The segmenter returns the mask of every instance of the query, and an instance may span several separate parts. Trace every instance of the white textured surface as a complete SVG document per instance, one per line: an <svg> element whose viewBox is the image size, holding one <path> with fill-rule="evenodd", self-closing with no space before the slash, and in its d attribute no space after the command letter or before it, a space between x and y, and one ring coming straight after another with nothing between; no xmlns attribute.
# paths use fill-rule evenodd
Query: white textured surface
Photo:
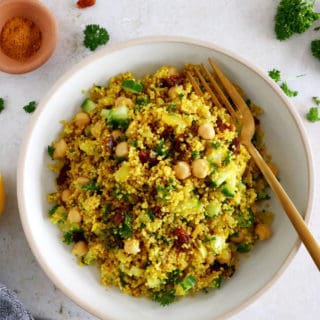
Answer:
<svg viewBox="0 0 320 320"><path fill-rule="evenodd" d="M147 35L182 35L210 41L238 53L266 71L275 67L280 69L288 79L302 73L307 76L290 81L290 86L299 90L299 96L291 99L302 117L312 104L311 96L320 96L320 63L310 55L309 44L312 38L320 38L320 34L311 30L304 34L283 42L275 40L273 32L273 17L278 1L252 0L228 0L218 1L202 0L122 1L98 0L95 7L81 11L75 8L75 1L48 0L44 2L55 12L60 30L60 37L57 49L48 63L33 73L17 76L0 73L0 97L6 98L7 106L0 116L0 167L6 183L7 195L7 208L0 222L0 281L15 289L19 297L35 315L57 320L63 319L78 320L95 319L73 303L54 287L36 263L26 242L19 220L16 197L16 169L18 152L23 132L30 118L21 108L30 101L41 99L57 79L74 64L91 53L82 46L82 30L87 23L99 23L107 28L111 36L111 43ZM320 281L319 274L305 250L302 246L293 262L274 286L270 289L256 302L232 318L241 320L248 319L304 319L309 320L318 319L320 311L319 296ZM310 225L312 231L320 242L320 202L319 191L320 171L317 165L320 161L320 123L312 124L304 121L310 141L316 166L316 186L314 207Z"/></svg>

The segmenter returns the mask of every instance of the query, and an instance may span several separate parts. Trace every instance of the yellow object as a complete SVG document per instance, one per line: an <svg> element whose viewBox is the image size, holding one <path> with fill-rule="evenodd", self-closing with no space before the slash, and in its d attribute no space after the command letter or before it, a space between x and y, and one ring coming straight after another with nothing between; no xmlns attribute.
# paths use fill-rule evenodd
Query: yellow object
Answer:
<svg viewBox="0 0 320 320"><path fill-rule="evenodd" d="M5 205L5 193L3 179L1 173L0 174L0 217L2 213L3 213Z"/></svg>
<svg viewBox="0 0 320 320"><path fill-rule="evenodd" d="M90 92L90 97L97 107L89 114L90 120L84 127L79 128L73 120L63 122L64 127L59 139L65 143L63 156L56 159L55 168L60 168L56 188L55 204L49 211L50 220L63 232L63 242L67 244L76 243L72 251L78 258L80 264L95 264L100 269L102 285L119 287L123 292L135 296L146 296L159 300L166 293L182 296L209 288L218 288L222 279L230 278L236 269L239 253L248 252L259 238L253 228L263 222L264 214L257 214L257 200L267 199L266 183L258 172L246 149L237 143L238 133L225 109L214 106L209 96L197 97L187 78L181 73L179 94L172 98L169 94L170 88L163 86L164 80L169 78L169 67L162 67L157 72L142 78L143 92L132 92L122 89L123 80L135 82L133 74L127 73L114 76L105 87L94 87ZM210 136L198 134L200 126L211 129ZM119 106L126 98L133 102L123 109ZM106 107L104 98L112 100L114 105ZM68 201L63 201L65 190L69 190ZM76 212L81 213L81 218L77 215L70 215ZM161 300L164 305L168 300ZM50 193L49 200L54 198Z"/></svg>

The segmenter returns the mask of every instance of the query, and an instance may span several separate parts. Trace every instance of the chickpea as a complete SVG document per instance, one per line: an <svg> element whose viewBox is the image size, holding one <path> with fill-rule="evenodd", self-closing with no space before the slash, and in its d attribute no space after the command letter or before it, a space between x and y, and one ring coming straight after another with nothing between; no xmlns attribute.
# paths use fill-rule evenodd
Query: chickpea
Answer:
<svg viewBox="0 0 320 320"><path fill-rule="evenodd" d="M79 184L81 186L88 184L90 181L88 178L84 177L78 177L76 181L78 185Z"/></svg>
<svg viewBox="0 0 320 320"><path fill-rule="evenodd" d="M175 174L178 179L182 180L188 178L191 174L190 166L186 162L182 161L179 161L174 167Z"/></svg>
<svg viewBox="0 0 320 320"><path fill-rule="evenodd" d="M269 239L271 235L271 231L268 225L260 223L256 225L255 230L255 234L258 236L259 240L264 240Z"/></svg>
<svg viewBox="0 0 320 320"><path fill-rule="evenodd" d="M114 140L116 141L123 136L123 133L119 130L113 130L111 134Z"/></svg>
<svg viewBox="0 0 320 320"><path fill-rule="evenodd" d="M194 176L201 179L205 178L209 173L209 165L207 160L205 159L197 159L192 162L192 172L193 176Z"/></svg>
<svg viewBox="0 0 320 320"><path fill-rule="evenodd" d="M70 197L72 193L69 189L65 189L61 194L61 199L63 202L67 202Z"/></svg>
<svg viewBox="0 0 320 320"><path fill-rule="evenodd" d="M226 250L221 253L221 254L217 256L217 261L222 264L227 264L231 261L232 255L230 250Z"/></svg>
<svg viewBox="0 0 320 320"><path fill-rule="evenodd" d="M128 156L129 152L129 148L127 142L122 142L118 144L115 149L115 153L117 157L122 158L126 158Z"/></svg>
<svg viewBox="0 0 320 320"><path fill-rule="evenodd" d="M56 159L60 159L65 157L67 150L67 144L64 139L62 139L58 141L54 144L54 149L53 158Z"/></svg>
<svg viewBox="0 0 320 320"><path fill-rule="evenodd" d="M136 254L140 252L140 245L139 240L135 239L127 239L125 240L124 241L124 251L129 254Z"/></svg>
<svg viewBox="0 0 320 320"><path fill-rule="evenodd" d="M78 258L85 256L88 251L88 246L86 242L84 241L78 241L74 246L72 250L72 252L75 256L80 257Z"/></svg>
<svg viewBox="0 0 320 320"><path fill-rule="evenodd" d="M179 72L176 67L172 66L168 66L168 75L169 77L173 75L179 75Z"/></svg>
<svg viewBox="0 0 320 320"><path fill-rule="evenodd" d="M209 265L213 264L214 260L215 260L215 256L213 254L209 254L206 258L205 262L208 264L211 264Z"/></svg>
<svg viewBox="0 0 320 320"><path fill-rule="evenodd" d="M71 208L69 212L68 213L68 221L72 223L80 223L82 219L81 215L78 209L76 208Z"/></svg>
<svg viewBox="0 0 320 320"><path fill-rule="evenodd" d="M133 101L129 98L128 98L121 96L122 97L118 97L115 101L115 107L123 106L132 107L133 107Z"/></svg>
<svg viewBox="0 0 320 320"><path fill-rule="evenodd" d="M181 93L183 89L183 88L180 84L179 86L175 86L170 88L168 91L168 96L172 99L174 99L178 97L179 93Z"/></svg>
<svg viewBox="0 0 320 320"><path fill-rule="evenodd" d="M208 140L210 140L214 138L215 134L215 132L212 124L210 123L207 123L200 125L198 129L198 135L202 138Z"/></svg>
<svg viewBox="0 0 320 320"><path fill-rule="evenodd" d="M90 123L90 118L88 114L84 112L81 112L77 113L74 119L74 121L75 125L79 128L83 128L84 127Z"/></svg>

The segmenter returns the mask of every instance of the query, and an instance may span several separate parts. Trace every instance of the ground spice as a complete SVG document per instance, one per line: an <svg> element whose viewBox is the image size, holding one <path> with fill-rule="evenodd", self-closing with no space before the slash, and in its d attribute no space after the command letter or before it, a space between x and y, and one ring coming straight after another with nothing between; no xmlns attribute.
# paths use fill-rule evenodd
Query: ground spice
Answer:
<svg viewBox="0 0 320 320"><path fill-rule="evenodd" d="M20 17L13 17L7 21L1 31L0 40L0 46L4 54L15 60L20 61L26 60L32 56L40 49L41 43L41 32L39 28L35 23L30 20L26 18Z"/></svg>

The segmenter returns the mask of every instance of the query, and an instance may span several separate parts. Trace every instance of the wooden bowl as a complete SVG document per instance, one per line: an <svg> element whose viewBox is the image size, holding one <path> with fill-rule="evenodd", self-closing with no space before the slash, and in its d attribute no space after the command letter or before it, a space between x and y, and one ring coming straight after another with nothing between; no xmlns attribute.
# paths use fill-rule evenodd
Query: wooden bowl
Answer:
<svg viewBox="0 0 320 320"><path fill-rule="evenodd" d="M37 0L5 0L0 2L0 32L7 21L14 17L23 17L32 21L40 28L42 35L42 40L40 48L36 53L26 60L20 62L9 57L0 49L0 71L15 74L27 73L39 67L47 61L55 49L58 35L58 28L54 17L48 8L39 1Z"/></svg>

